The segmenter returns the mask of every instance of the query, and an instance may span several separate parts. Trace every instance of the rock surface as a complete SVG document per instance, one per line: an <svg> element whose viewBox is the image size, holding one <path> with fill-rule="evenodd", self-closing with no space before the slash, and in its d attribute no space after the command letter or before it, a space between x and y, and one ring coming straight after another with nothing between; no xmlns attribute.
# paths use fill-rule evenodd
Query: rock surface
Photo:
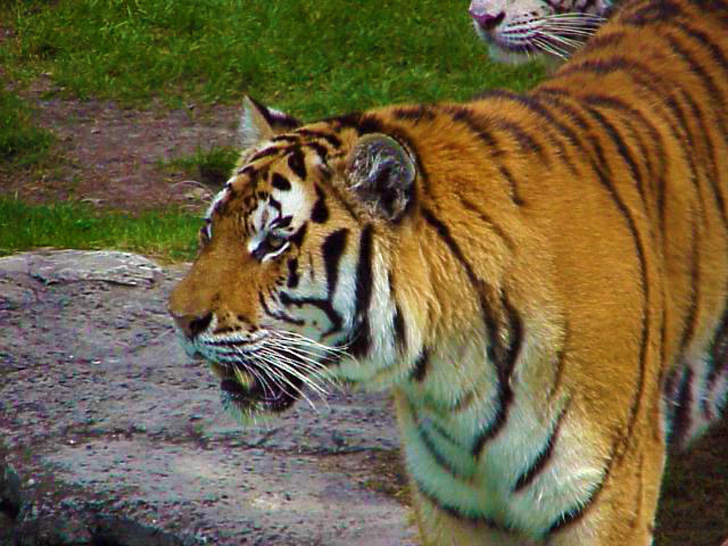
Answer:
<svg viewBox="0 0 728 546"><path fill-rule="evenodd" d="M401 490L396 432L388 402L384 395L335 393L311 407L303 403L277 420L244 429L220 409L217 384L203 363L188 360L179 348L166 313L166 297L184 267L161 268L140 256L114 252L43 251L0 259L0 545L81 544L148 545L245 544L400 545L415 544L406 508L384 492Z"/></svg>

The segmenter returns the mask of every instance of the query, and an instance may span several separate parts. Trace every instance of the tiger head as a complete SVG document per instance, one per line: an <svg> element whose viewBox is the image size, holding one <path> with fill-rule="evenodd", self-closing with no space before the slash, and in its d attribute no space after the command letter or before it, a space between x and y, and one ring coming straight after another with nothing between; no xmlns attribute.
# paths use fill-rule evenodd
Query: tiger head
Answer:
<svg viewBox="0 0 728 546"><path fill-rule="evenodd" d="M397 326L397 312L387 296L391 288L374 253L375 234L389 229L403 220L415 197L416 160L405 142L378 132L362 133L346 127L346 119L298 127L295 120L246 98L241 130L245 149L233 175L209 207L199 237L199 253L191 269L170 295L169 309L187 352L207 359L220 382L224 404L243 416L282 412L312 389L321 391L324 383L332 378L331 370L349 366L348 380L366 368L356 364L375 348L380 367L396 360L399 350L392 340L392 325Z"/></svg>
<svg viewBox="0 0 728 546"><path fill-rule="evenodd" d="M487 44L491 57L498 61L517 64L535 56L546 54L549 58L564 59L600 27L612 11L614 0L472 0L469 9L477 35Z"/></svg>

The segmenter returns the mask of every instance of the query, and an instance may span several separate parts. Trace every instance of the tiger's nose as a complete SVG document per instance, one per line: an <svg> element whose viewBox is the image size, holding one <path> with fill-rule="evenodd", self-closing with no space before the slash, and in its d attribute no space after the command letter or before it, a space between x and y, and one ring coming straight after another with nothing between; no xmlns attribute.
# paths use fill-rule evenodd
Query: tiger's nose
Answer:
<svg viewBox="0 0 728 546"><path fill-rule="evenodd" d="M471 16L478 24L483 30L491 30L496 27L502 22L505 17L505 12L500 12L499 14L495 15L484 13L477 12L476 10L471 7L468 12Z"/></svg>
<svg viewBox="0 0 728 546"><path fill-rule="evenodd" d="M200 315L176 315L174 312L170 311L175 323L188 339L193 339L206 330L212 321L212 313L208 313Z"/></svg>

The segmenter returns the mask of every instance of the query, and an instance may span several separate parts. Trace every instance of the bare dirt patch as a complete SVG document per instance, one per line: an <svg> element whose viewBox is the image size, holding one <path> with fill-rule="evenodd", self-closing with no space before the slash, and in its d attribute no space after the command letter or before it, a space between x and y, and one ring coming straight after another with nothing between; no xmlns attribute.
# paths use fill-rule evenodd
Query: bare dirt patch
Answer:
<svg viewBox="0 0 728 546"><path fill-rule="evenodd" d="M200 205L200 199L206 197L190 185L182 183L189 177L186 173L165 167L163 163L215 146L235 146L238 108L233 106L189 106L183 109L169 110L157 105L145 110L123 108L113 102L93 100L86 101L39 98L45 90L41 80L26 96L36 108L38 125L53 132L58 137L49 159L42 165L26 169L10 168L0 169L0 194L15 195L28 203L44 203L72 200L87 202L103 208L121 209L132 212L162 207Z"/></svg>

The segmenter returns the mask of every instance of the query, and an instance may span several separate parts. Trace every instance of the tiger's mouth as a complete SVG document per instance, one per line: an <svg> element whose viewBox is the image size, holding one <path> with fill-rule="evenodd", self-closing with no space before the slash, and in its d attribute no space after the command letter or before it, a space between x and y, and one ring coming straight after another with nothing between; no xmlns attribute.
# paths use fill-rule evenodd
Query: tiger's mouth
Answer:
<svg viewBox="0 0 728 546"><path fill-rule="evenodd" d="M284 379L266 377L265 372L260 371L254 375L235 364L222 364L211 362L210 367L220 381L220 387L225 405L231 404L238 410L246 414L273 413L281 413L289 408L302 397L301 390L303 381L289 373Z"/></svg>

